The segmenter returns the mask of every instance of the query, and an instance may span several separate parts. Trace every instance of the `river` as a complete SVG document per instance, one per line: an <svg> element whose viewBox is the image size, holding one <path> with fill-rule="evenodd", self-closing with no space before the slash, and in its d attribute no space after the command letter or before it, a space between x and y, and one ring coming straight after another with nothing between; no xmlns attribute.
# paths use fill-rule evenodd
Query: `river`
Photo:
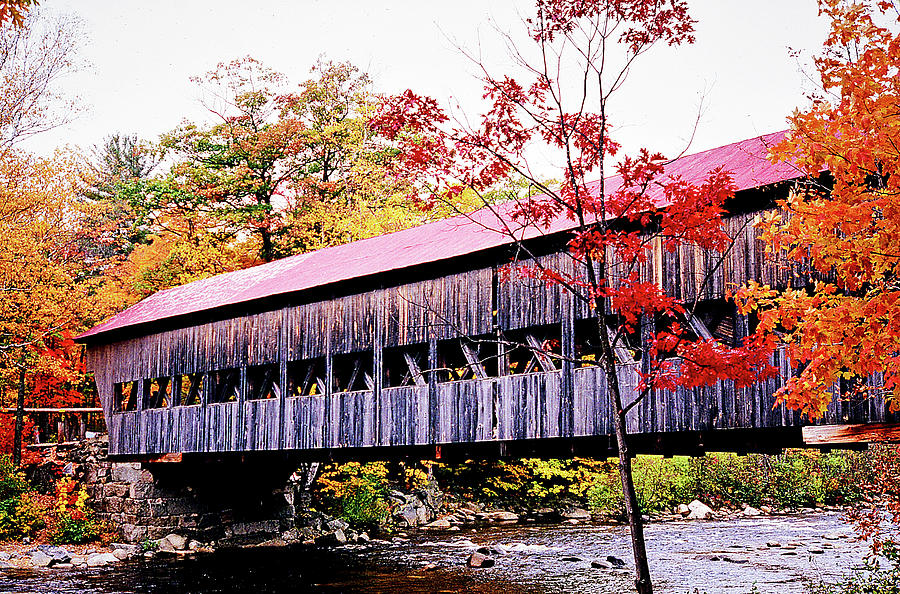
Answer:
<svg viewBox="0 0 900 594"><path fill-rule="evenodd" d="M471 593L475 594L586 593L615 593L631 591L632 571L615 571L591 568L591 560L613 555L630 561L630 541L626 528L615 526L516 526L434 535L415 535L410 538L328 550L299 547L265 547L222 551L193 558L131 562L95 569L8 570L0 575L0 592L20 594L217 593L277 594L296 593ZM839 514L826 512L792 516L774 516L708 522L694 521L650 524L645 531L657 593L803 593L809 580L834 580L859 563L867 548L854 540ZM497 548L496 565L485 570L464 567L468 553L479 545Z"/></svg>

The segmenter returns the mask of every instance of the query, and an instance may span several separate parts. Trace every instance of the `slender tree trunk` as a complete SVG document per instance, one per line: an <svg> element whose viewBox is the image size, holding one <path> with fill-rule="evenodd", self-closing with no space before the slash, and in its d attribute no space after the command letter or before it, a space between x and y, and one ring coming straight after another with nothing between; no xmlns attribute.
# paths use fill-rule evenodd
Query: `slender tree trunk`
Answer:
<svg viewBox="0 0 900 594"><path fill-rule="evenodd" d="M589 284L594 288L594 302L598 317L597 322L597 330L600 341L607 378L607 384L614 413L613 417L619 461L619 471L628 522L630 530L635 567L635 585L639 594L652 594L652 586L640 508L637 499L633 478L631 454L628 447L628 434L625 414L617 371L618 363L613 343L607 324L605 299L596 291L599 286L597 268L602 272L601 278L607 279L605 260L596 263L589 256L586 260Z"/></svg>
<svg viewBox="0 0 900 594"><path fill-rule="evenodd" d="M611 388L615 409L614 420L619 461L619 472L622 485L627 517L630 530L635 566L635 585L639 594L652 594L653 589L650 575L649 564L646 550L642 516L636 493L633 477L631 453L628 448L628 436L625 416L619 391L618 380L607 381ZM615 375L614 369L611 375Z"/></svg>
<svg viewBox="0 0 900 594"><path fill-rule="evenodd" d="M19 371L17 401L14 435L13 454L13 464L18 467L21 463L21 455L23 435L24 408L25 390L25 369L23 364Z"/></svg>

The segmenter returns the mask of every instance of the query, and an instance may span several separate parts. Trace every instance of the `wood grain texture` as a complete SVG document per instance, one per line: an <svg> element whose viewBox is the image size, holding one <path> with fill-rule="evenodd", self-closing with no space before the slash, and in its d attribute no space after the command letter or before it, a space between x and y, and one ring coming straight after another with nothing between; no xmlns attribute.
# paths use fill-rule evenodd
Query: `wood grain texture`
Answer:
<svg viewBox="0 0 900 594"><path fill-rule="evenodd" d="M470 270L448 274L425 271L409 282L357 292L350 288L325 300L293 303L285 307L135 337L109 344L89 345L87 363L94 373L110 435L110 453L116 455L358 448L608 435L613 431L606 375L599 367L581 367L576 358L575 328L594 313L578 296L525 275L509 273L509 260L499 255ZM772 358L781 375L754 386L737 388L730 381L703 388L649 391L628 413L628 428L636 434L798 426L809 421L776 403L775 394L792 372L780 351ZM754 224L759 212L730 217L725 225L735 244L724 256L689 246L667 251L660 241L651 242L654 252L638 270L641 280L656 282L670 294L687 301L723 299L727 287L752 279L778 287L804 285L809 271L765 258ZM562 362L542 365L539 372L515 374L506 363L509 349L499 346L500 364L485 365L475 359L477 348L461 353L478 378L442 383L424 368L438 365L437 345L462 337L495 337L507 335L560 336ZM114 397L114 384L135 381L140 383L198 373L205 376L199 404L146 408L139 401L135 411L119 412ZM835 397L820 423L837 424L880 423L893 420L880 393L863 398L841 385L833 386ZM385 383L386 350L414 346L425 373L412 385L390 386ZM272 364L278 387L268 399L248 399L248 368ZM211 373L228 369L238 370L240 379L234 402L214 403L209 393ZM351 386L352 392L336 392L333 370L348 361L365 361L366 386ZM289 394L289 368L314 359L319 365L298 365L315 376L314 387L304 395ZM617 373L626 404L634 400L640 361L618 365ZM538 256L538 266L580 275L585 271L564 252ZM731 316L725 326L730 340L739 340L750 331L746 317ZM612 285L631 272L613 257L609 266ZM868 380L872 387L881 385L878 373Z"/></svg>
<svg viewBox="0 0 900 594"><path fill-rule="evenodd" d="M803 441L808 445L830 445L873 442L900 442L900 423L875 423L871 424L837 425L808 426L802 428Z"/></svg>

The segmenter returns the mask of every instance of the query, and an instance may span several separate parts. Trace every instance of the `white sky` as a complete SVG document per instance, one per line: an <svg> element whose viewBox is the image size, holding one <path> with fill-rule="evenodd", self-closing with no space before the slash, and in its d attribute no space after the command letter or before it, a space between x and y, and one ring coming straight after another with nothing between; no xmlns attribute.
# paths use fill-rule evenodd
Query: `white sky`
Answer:
<svg viewBox="0 0 900 594"><path fill-rule="evenodd" d="M68 126L32 139L25 148L44 154L65 143L90 147L112 132L135 133L150 140L175 127L183 118L198 120L204 117L197 90L188 77L211 70L217 63L250 54L296 82L306 79L310 67L321 53L335 61L349 59L372 76L376 91L392 93L408 88L447 103L452 98L470 111L479 107L480 89L471 63L457 51L452 40L470 49L480 42L485 63L501 65L505 61L491 24L514 33L521 31L520 16L529 14L533 2L508 0L399 1L333 0L276 1L218 0L42 0L45 9L73 13L83 18L85 37L82 55L93 65L65 82L67 91L79 94L89 111ZM626 94L611 109L617 137L628 151L643 145L671 156L681 150L693 127L700 96L705 92L705 109L690 153L784 128L786 115L804 103L804 91L812 87L795 60L788 55L788 46L806 51L807 58L821 46L828 24L817 16L815 0L697 0L689 2L697 25L697 43L684 48L657 48L634 69Z"/></svg>

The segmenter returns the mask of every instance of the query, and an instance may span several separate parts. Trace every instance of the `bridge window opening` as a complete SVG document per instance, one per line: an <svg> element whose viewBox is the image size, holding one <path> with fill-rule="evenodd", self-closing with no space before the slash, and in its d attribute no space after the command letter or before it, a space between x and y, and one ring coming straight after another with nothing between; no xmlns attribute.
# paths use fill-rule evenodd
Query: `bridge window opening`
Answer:
<svg viewBox="0 0 900 594"><path fill-rule="evenodd" d="M428 382L428 344L417 344L400 347L386 348L383 352L384 374L384 387L417 386L425 386Z"/></svg>
<svg viewBox="0 0 900 594"><path fill-rule="evenodd" d="M574 328L574 363L576 368L599 366L603 357L596 317L576 321ZM640 343L640 331L636 328L634 332L629 333L624 329L613 347L618 362L628 362L641 360L643 350ZM610 328L610 339L615 338L616 330ZM621 327L617 320L614 325L615 328Z"/></svg>
<svg viewBox="0 0 900 594"><path fill-rule="evenodd" d="M707 330L712 337L726 345L734 345L736 337L735 306L723 298L698 303L694 311L694 324L700 327L700 334L704 334L703 327Z"/></svg>
<svg viewBox="0 0 900 594"><path fill-rule="evenodd" d="M175 392L179 395L175 404L182 406L191 406L201 404L204 377L202 373L180 375L176 377L176 387Z"/></svg>
<svg viewBox="0 0 900 594"><path fill-rule="evenodd" d="M374 367L373 355L372 351L361 352L334 356L332 364L333 378L333 392L374 391L374 381L372 374Z"/></svg>
<svg viewBox="0 0 900 594"><path fill-rule="evenodd" d="M209 403L221 403L234 402L238 400L240 388L240 370L234 368L230 369L218 370L209 374Z"/></svg>
<svg viewBox="0 0 900 594"><path fill-rule="evenodd" d="M288 397L325 395L326 386L326 366L324 357L289 362L287 371L288 375Z"/></svg>
<svg viewBox="0 0 900 594"><path fill-rule="evenodd" d="M437 382L457 381L493 377L497 376L497 345L496 338L490 337L483 339L464 338L438 342L436 377Z"/></svg>
<svg viewBox="0 0 900 594"><path fill-rule="evenodd" d="M166 408L171 401L171 377L160 377L151 379L144 384L145 388L144 399L144 407L148 409Z"/></svg>
<svg viewBox="0 0 900 594"><path fill-rule="evenodd" d="M579 368L588 367L599 366L602 359L602 350L598 336L596 319L585 319L576 321L574 331L574 342L575 366Z"/></svg>
<svg viewBox="0 0 900 594"><path fill-rule="evenodd" d="M139 392L140 380L117 383L114 384L114 400L117 412L128 412L136 410L137 398Z"/></svg>
<svg viewBox="0 0 900 594"><path fill-rule="evenodd" d="M552 372L562 368L561 344L561 328L558 324L545 326L529 328L525 330L504 332L500 339L506 352L506 358L509 374L519 374L541 372Z"/></svg>
<svg viewBox="0 0 900 594"><path fill-rule="evenodd" d="M281 393L279 375L279 366L272 364L247 367L248 393L247 398L251 400L274 399L279 398Z"/></svg>

